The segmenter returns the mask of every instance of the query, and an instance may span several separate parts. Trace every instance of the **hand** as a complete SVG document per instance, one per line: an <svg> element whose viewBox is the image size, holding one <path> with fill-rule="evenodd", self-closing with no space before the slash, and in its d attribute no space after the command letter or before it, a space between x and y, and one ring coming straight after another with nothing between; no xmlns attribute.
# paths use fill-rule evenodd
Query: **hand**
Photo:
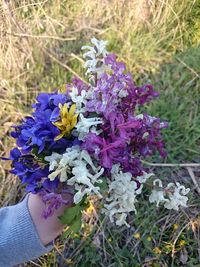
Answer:
<svg viewBox="0 0 200 267"><path fill-rule="evenodd" d="M33 194L30 193L28 200L28 206L30 214L34 223L39 236L41 241L43 245L46 245L53 241L55 238L61 234L64 228L64 226L60 221L58 218L63 212L65 208L71 206L69 205L63 205L54 212L52 216L51 216L46 219L43 218L42 215L45 209L45 205L43 201L42 200L41 196ZM65 198L69 197L65 195Z"/></svg>

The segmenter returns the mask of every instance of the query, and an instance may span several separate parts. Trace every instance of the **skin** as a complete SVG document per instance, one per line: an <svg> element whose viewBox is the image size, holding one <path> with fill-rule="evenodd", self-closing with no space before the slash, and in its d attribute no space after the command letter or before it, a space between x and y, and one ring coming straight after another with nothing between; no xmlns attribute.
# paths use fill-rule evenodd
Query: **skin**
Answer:
<svg viewBox="0 0 200 267"><path fill-rule="evenodd" d="M57 217L62 214L64 210L65 209L70 206L64 205L63 205L58 209L54 212L54 214L46 219L42 218L42 214L45 208L45 205L39 195L31 194L30 193L28 200L28 205L29 211L36 228L41 241L44 246L48 244L61 234L64 228L64 226Z"/></svg>

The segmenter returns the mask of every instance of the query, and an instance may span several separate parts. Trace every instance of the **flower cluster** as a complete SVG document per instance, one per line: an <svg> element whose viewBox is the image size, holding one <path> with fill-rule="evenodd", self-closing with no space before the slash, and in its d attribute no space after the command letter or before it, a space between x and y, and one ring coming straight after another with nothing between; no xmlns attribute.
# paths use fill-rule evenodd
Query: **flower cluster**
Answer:
<svg viewBox="0 0 200 267"><path fill-rule="evenodd" d="M126 222L127 214L133 211L136 213L136 209L135 204L137 201L136 196L142 193L142 188L147 179L153 175L152 172L148 174L144 172L142 176L137 177L137 180L133 180L131 172L123 173L120 169L120 165L113 165L111 172L111 180L109 184L109 191L108 189L109 196L106 200L108 204L104 204L105 208L103 212L109 215L110 221L113 222L115 216L116 224L120 226L124 224L129 227L130 225Z"/></svg>
<svg viewBox="0 0 200 267"><path fill-rule="evenodd" d="M146 113L141 114L137 113L138 108L148 103L159 95L149 83L140 87L136 86L130 73L127 73L125 63L117 61L116 55L109 53L106 48L107 42L92 38L92 46L84 46L83 50L88 50L84 53L86 72L89 80L87 84L77 78L73 79L71 83L66 85L52 93L40 93L37 98L31 116L25 117L21 124L15 127L11 134L16 140L17 147L11 151L9 160L12 160L12 173L17 174L28 191L40 194L47 207L45 217L50 216L54 210L67 201L62 196L66 192L71 195L72 202L74 203L73 218L80 217L81 204L87 201L88 197L95 195L103 202L104 207L102 211L109 216L110 220L120 226L124 224L128 226L127 217L130 212L136 212L136 204L138 196L142 193L143 186L152 174L142 163L142 159L153 154L158 151L162 157L166 156L164 145L161 134L162 129L167 128L167 122L162 122L158 117L153 117ZM163 190L159 181L159 186L159 190L153 190L149 202L163 203L167 209L176 209L180 206L186 206L188 189L178 184L170 184ZM106 180L107 188L106 197L101 191L101 183ZM67 219L69 224L74 221Z"/></svg>
<svg viewBox="0 0 200 267"><path fill-rule="evenodd" d="M161 180L157 179L153 181L153 183L155 187L157 183L158 184L158 188L157 189L153 189L151 194L149 198L150 203L156 203L157 207L158 207L160 203L163 203L165 208L169 209L178 210L180 206L185 207L187 206L188 197L186 197L190 190L188 187L187 190L184 186L177 182L178 183L169 183L166 188L163 188L163 186Z"/></svg>
<svg viewBox="0 0 200 267"><path fill-rule="evenodd" d="M98 178L104 173L104 169L100 167L95 167L94 163L93 163L91 158L87 151L80 149L80 146L75 146L71 148L67 148L65 153L61 155L56 153L52 153L51 156L45 156L45 160L49 162L49 170L52 171L48 177L52 182L57 176L61 182L66 182L67 185L72 185L75 187L76 193L74 196L74 203L76 204L80 202L84 196L84 195L93 193L101 197L99 190L101 189L95 185L102 182L102 180Z"/></svg>

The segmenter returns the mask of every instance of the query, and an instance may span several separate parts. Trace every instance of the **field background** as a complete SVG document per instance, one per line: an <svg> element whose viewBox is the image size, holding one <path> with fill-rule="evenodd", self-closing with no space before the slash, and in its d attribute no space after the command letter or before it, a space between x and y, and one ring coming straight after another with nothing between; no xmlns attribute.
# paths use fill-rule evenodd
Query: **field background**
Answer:
<svg viewBox="0 0 200 267"><path fill-rule="evenodd" d="M152 115L158 116L169 121L169 128L163 132L169 157L164 162L156 155L148 160L147 164L152 163L152 169L158 178L169 181L180 181L187 187L191 188L189 207L178 212L166 211L149 204L144 196L140 198L138 214L131 217L132 227L128 229L124 228L117 229L104 220L91 220L74 239L67 239L64 243L58 240L52 253L37 260L22 266L57 267L67 266L90 267L129 267L150 266L159 267L177 266L200 267L200 165L200 112L199 108L200 100L200 0L193 0L100 0L84 0L74 1L70 0L20 1L2 0L0 4L0 131L1 138L0 143L1 155L8 155L8 150L14 146L14 141L9 137L10 127L31 111L31 104L39 91L51 91L69 81L74 74L84 79L84 70L82 66L82 55L81 46L89 43L90 37L109 40L109 51L117 53L118 57L127 64L127 69L133 73L136 84L152 83L155 89L160 92L160 98L145 108ZM20 200L24 192L17 178L9 173L9 162L0 162L0 207L16 203ZM188 163L195 163L197 166L189 166ZM167 168L163 163L171 163ZM180 163L185 165L181 167L176 165Z"/></svg>

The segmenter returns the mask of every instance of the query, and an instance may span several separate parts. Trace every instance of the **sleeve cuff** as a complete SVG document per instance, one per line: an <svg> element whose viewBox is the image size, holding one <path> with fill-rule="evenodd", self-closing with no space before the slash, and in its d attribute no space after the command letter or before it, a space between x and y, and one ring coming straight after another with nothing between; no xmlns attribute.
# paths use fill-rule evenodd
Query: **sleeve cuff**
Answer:
<svg viewBox="0 0 200 267"><path fill-rule="evenodd" d="M4 216L2 224L1 230L3 234L3 241L0 240L0 249L1 247L0 256L0 264L2 259L3 261L1 267L7 267L26 262L32 260L36 259L42 255L50 252L53 248L53 242L52 242L46 246L43 245L40 239L33 221L30 214L28 207L28 203L29 193L20 203L14 206L7 207L3 209Z"/></svg>

